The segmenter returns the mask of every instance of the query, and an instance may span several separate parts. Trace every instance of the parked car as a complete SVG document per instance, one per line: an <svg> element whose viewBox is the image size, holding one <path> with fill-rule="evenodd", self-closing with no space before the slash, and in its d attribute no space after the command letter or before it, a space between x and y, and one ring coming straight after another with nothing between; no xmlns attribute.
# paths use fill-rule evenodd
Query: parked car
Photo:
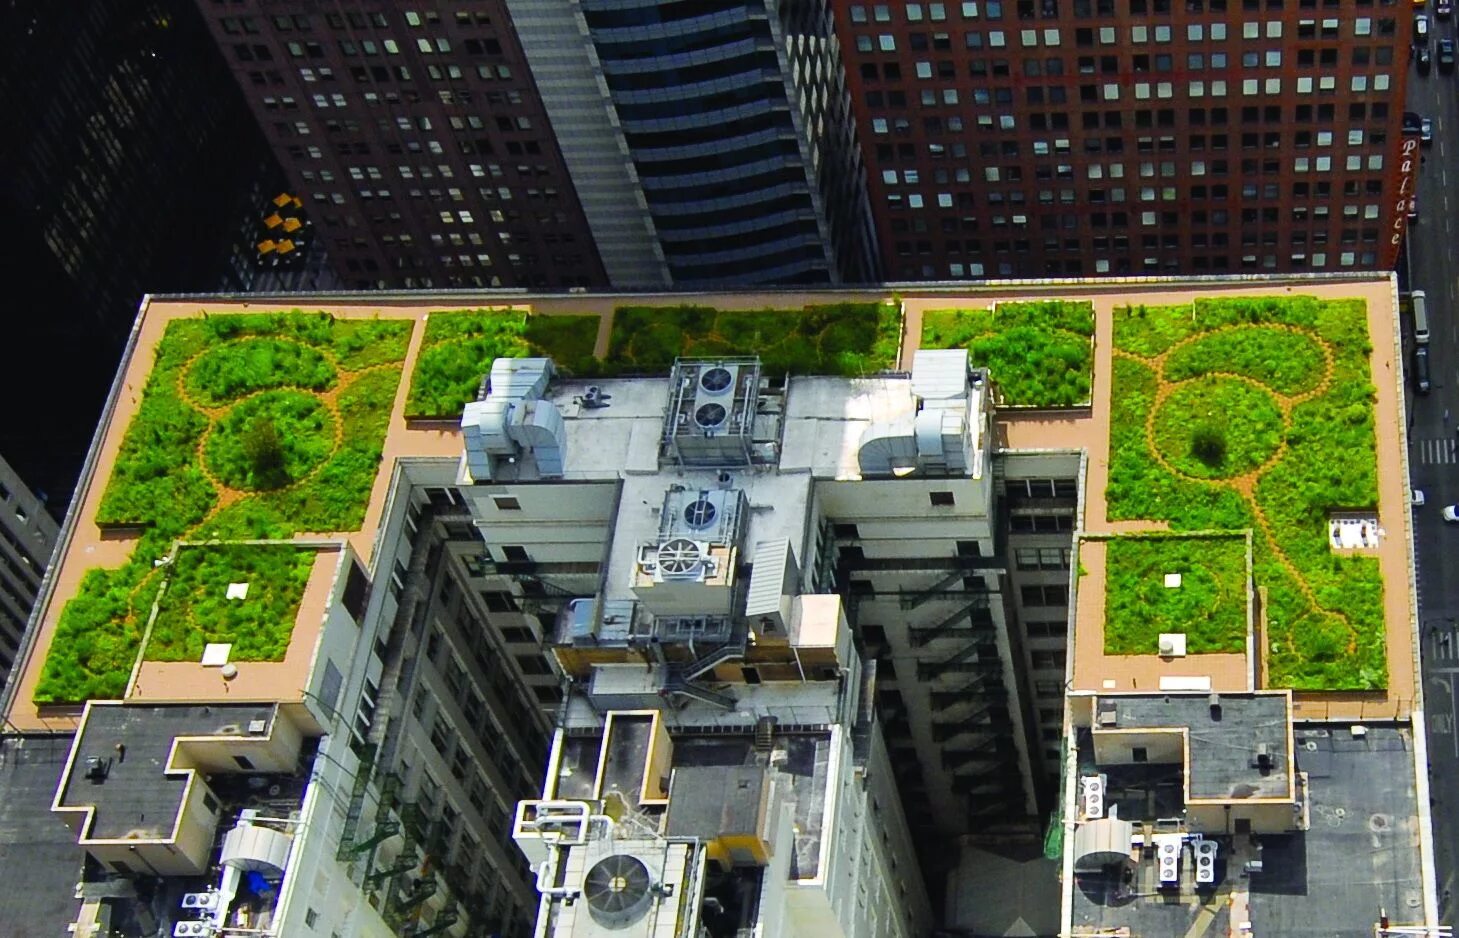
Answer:
<svg viewBox="0 0 1459 938"><path fill-rule="evenodd" d="M1432 62L1430 50L1426 45L1416 46L1414 52L1415 63L1417 69L1420 74L1428 74L1430 70Z"/></svg>
<svg viewBox="0 0 1459 938"><path fill-rule="evenodd" d="M1402 121L1402 132L1405 134L1418 134L1421 132L1422 118L1417 112L1408 111L1404 111Z"/></svg>
<svg viewBox="0 0 1459 938"><path fill-rule="evenodd" d="M1430 24L1428 16L1424 14L1419 14L1415 16L1414 25L1414 31L1415 41L1425 45L1428 41L1430 29Z"/></svg>
<svg viewBox="0 0 1459 938"><path fill-rule="evenodd" d="M1420 129L1420 139L1422 145L1428 145L1432 143L1433 139L1433 123L1432 119L1428 117L1424 117L1421 122Z"/></svg>
<svg viewBox="0 0 1459 938"><path fill-rule="evenodd" d="M1452 0L1437 0L1435 11L1437 17L1444 18L1448 18L1452 12Z"/></svg>
<svg viewBox="0 0 1459 938"><path fill-rule="evenodd" d="M1429 350L1427 346L1419 346L1414 349L1412 360L1413 368L1412 378L1419 394L1428 394L1431 388L1429 362Z"/></svg>
<svg viewBox="0 0 1459 938"><path fill-rule="evenodd" d="M1441 38L1438 44L1438 65L1441 72L1453 72L1455 65L1455 41L1451 38Z"/></svg>
<svg viewBox="0 0 1459 938"><path fill-rule="evenodd" d="M1444 520L1448 522L1459 522L1459 506L1453 505L1449 505L1444 508L1441 513Z"/></svg>

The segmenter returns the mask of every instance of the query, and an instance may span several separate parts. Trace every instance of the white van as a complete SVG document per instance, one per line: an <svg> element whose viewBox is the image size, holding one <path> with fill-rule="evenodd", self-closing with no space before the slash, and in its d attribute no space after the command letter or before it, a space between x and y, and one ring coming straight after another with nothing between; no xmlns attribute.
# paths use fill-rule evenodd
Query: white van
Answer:
<svg viewBox="0 0 1459 938"><path fill-rule="evenodd" d="M1414 319L1414 330L1415 342L1420 345L1425 345L1429 344L1430 332L1426 309L1426 293L1421 290L1414 290L1411 295L1411 300Z"/></svg>

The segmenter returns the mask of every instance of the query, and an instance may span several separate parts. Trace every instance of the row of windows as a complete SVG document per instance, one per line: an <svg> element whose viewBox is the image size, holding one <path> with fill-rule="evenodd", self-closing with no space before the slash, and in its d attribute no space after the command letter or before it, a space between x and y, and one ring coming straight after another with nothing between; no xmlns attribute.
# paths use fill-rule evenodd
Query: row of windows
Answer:
<svg viewBox="0 0 1459 938"><path fill-rule="evenodd" d="M1002 261L992 264L977 262L951 262L944 267L928 264L912 267L897 267L901 279L978 279L995 276L1001 279L1042 275L1050 277L1077 277L1085 275L1086 265L1083 259L1045 260L1037 264ZM1227 255L1195 255L1187 259L1144 257L1138 267L1127 258L1092 260L1094 273L1121 275L1137 273L1152 274L1162 273L1173 274L1187 268L1199 271L1260 270L1272 271L1278 269L1279 256L1275 254L1243 254L1238 259ZM1334 265L1334 257L1326 252L1292 253L1288 258L1288 266L1293 269L1325 269ZM1379 260L1375 251L1337 253L1335 265L1346 268L1372 269Z"/></svg>
<svg viewBox="0 0 1459 938"><path fill-rule="evenodd" d="M984 3L973 2L953 3L899 3L903 21L910 23L947 21L950 10L965 20L1002 19L1003 3L997 0ZM852 24L887 23L894 21L891 4L856 4L849 7L849 17ZM1017 0L1016 9L1019 20L1034 20L1036 10L1041 19L1058 19L1061 13L1058 0ZM1115 0L1072 0L1072 12L1080 18L1117 16ZM1131 15L1159 14L1170 15L1176 7L1171 0L1130 0L1124 5ZM1228 0L1184 0L1183 9L1188 14L1223 13L1228 12ZM1248 11L1279 11L1287 8L1287 0L1242 0L1241 9ZM1299 9L1338 8L1342 0L1296 0L1292 7ZM1356 0L1359 8L1374 6L1374 0ZM1381 6L1393 6L1397 0L1381 0Z"/></svg>
<svg viewBox="0 0 1459 938"><path fill-rule="evenodd" d="M1152 26L1141 24L1125 27L1079 27L1074 30L1074 44L1081 49L1101 45L1111 46L1127 42L1136 45L1174 43L1178 37L1177 27L1164 24ZM1297 25L1297 39L1302 40L1336 40L1343 36L1339 17L1300 20ZM1360 17L1351 18L1352 29L1348 36L1361 39L1374 36L1393 37L1397 32L1397 20L1392 17ZM1186 43L1210 42L1218 43L1237 38L1224 22L1206 23L1193 22L1184 25ZM1057 48L1063 44L1064 34L1058 27L1040 29L1024 28L1016 31L1019 45L1024 48L1048 47ZM1245 41L1284 38L1284 22L1280 20L1252 21L1240 23L1240 38ZM888 33L856 33L857 51L896 52L896 35ZM1007 48L1015 31L995 29L986 31L988 47ZM967 48L982 48L982 38L974 44L971 37L985 35L980 31L966 31L964 35ZM857 21L854 6L852 12L852 25L862 25L866 20Z"/></svg>

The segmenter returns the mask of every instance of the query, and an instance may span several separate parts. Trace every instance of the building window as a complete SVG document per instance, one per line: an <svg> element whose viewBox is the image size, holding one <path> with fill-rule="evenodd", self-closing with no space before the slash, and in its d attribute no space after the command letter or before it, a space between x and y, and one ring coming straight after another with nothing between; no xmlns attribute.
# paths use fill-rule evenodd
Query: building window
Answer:
<svg viewBox="0 0 1459 938"><path fill-rule="evenodd" d="M935 507L952 507L955 503L954 493L948 491L933 491L928 493L929 495L930 504Z"/></svg>
<svg viewBox="0 0 1459 938"><path fill-rule="evenodd" d="M836 523L832 525L832 529L833 537L837 539L855 539L859 538L859 529L857 524Z"/></svg>
<svg viewBox="0 0 1459 938"><path fill-rule="evenodd" d="M519 500L515 497L511 496L493 495L492 499L495 506L498 510L521 510L521 506Z"/></svg>
<svg viewBox="0 0 1459 938"><path fill-rule="evenodd" d="M306 909L305 922L306 926L312 929L316 926L319 917L317 911L311 908Z"/></svg>
<svg viewBox="0 0 1459 938"><path fill-rule="evenodd" d="M528 553L524 547L513 545L503 545L501 549L505 562L528 562L530 558Z"/></svg>
<svg viewBox="0 0 1459 938"><path fill-rule="evenodd" d="M239 755L234 755L233 759L240 769L247 771L251 771L254 770L254 764L246 757Z"/></svg>
<svg viewBox="0 0 1459 938"><path fill-rule="evenodd" d="M1029 584L1021 586L1021 600L1023 606L1067 606L1067 589L1064 585L1046 584Z"/></svg>
<svg viewBox="0 0 1459 938"><path fill-rule="evenodd" d="M1148 762L1148 752L1146 747L1132 747L1132 761L1138 763L1143 763Z"/></svg>

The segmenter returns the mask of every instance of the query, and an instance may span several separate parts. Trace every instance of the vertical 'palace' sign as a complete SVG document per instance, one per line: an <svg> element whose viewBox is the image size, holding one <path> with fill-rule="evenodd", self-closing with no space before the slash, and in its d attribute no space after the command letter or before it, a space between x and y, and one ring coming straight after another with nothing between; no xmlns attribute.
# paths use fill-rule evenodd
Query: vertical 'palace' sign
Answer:
<svg viewBox="0 0 1459 938"><path fill-rule="evenodd" d="M1420 138L1416 135L1404 134L1401 139L1400 157L1398 164L1396 193L1393 198L1392 215L1387 264L1390 268L1396 263L1398 249L1402 243L1407 224L1409 206L1416 192L1418 170L1420 162Z"/></svg>

